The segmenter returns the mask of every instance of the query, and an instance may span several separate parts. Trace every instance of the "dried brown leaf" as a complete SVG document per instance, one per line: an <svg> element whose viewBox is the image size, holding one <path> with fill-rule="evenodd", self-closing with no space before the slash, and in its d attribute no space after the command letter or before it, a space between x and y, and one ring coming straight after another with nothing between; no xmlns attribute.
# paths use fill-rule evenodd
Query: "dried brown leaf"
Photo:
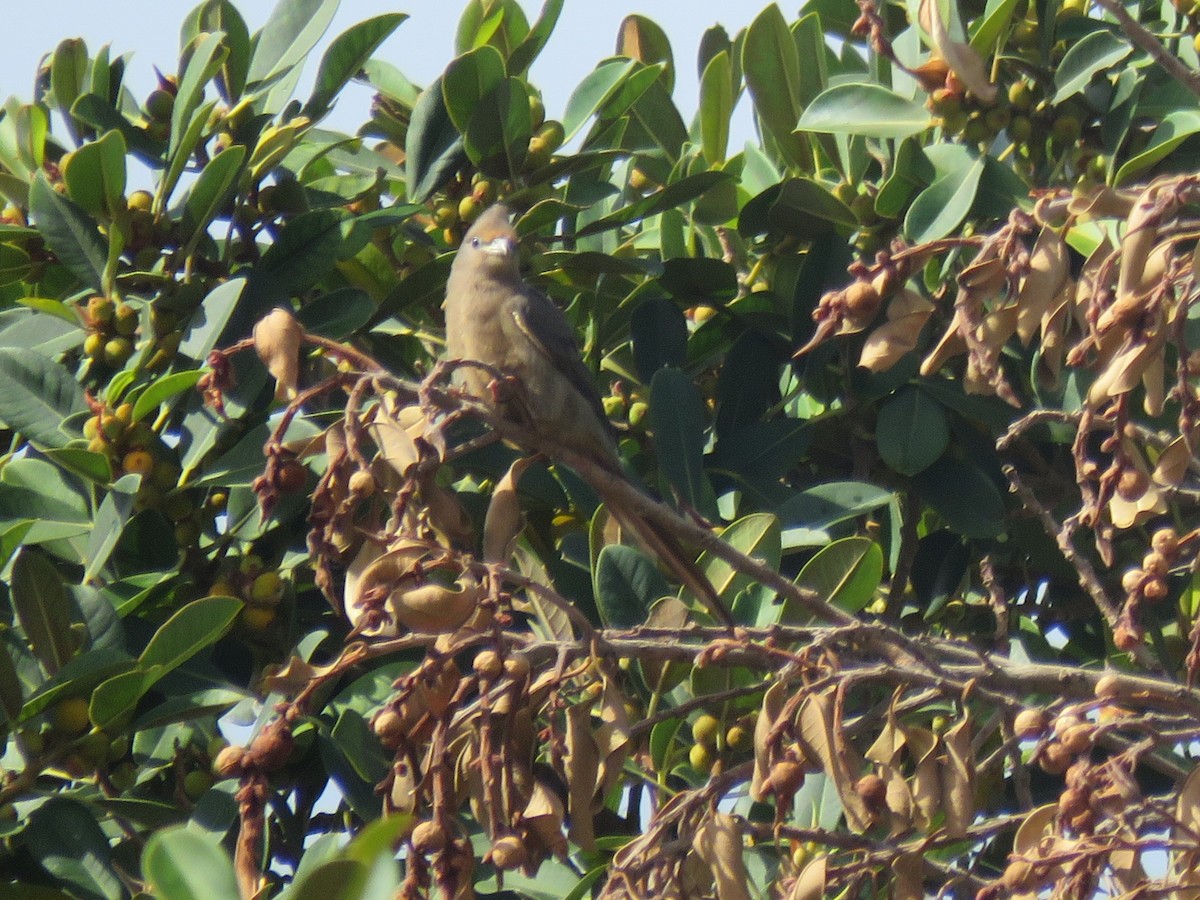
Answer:
<svg viewBox="0 0 1200 900"><path fill-rule="evenodd" d="M974 774L976 770L969 717L964 719L945 732L943 737L944 749L944 760L942 777L943 807L945 814L945 830L950 837L963 837L974 818L975 808L975 791Z"/></svg>
<svg viewBox="0 0 1200 900"><path fill-rule="evenodd" d="M967 43L957 41L952 38L942 18L939 4L934 0L922 0L919 10L920 25L931 35L936 50L967 89L986 105L993 103L997 95L997 88L991 81L983 58Z"/></svg>
<svg viewBox="0 0 1200 900"><path fill-rule="evenodd" d="M762 802L766 796L762 790L763 783L769 774L771 765L770 750L767 741L774 725L781 713L786 700L785 688L782 682L776 681L765 692L761 708L757 716L754 733L754 767L749 792L752 799Z"/></svg>
<svg viewBox="0 0 1200 900"><path fill-rule="evenodd" d="M942 805L941 767L937 758L938 744L936 735L928 729L913 726L903 728L911 754L916 761L914 774L911 780L911 791L914 802L914 826L920 830L926 830Z"/></svg>
<svg viewBox="0 0 1200 900"><path fill-rule="evenodd" d="M1144 374L1150 367L1156 356L1161 354L1164 341L1163 335L1157 334L1148 339L1127 334L1120 348L1090 387L1087 400L1089 407L1099 408L1108 401L1130 391L1140 383Z"/></svg>
<svg viewBox="0 0 1200 900"><path fill-rule="evenodd" d="M483 557L486 562L505 563L512 557L513 544L523 528L523 516L517 491L517 485L523 473L532 462L533 457L520 457L512 463L509 469L494 488L485 518L483 542Z"/></svg>
<svg viewBox="0 0 1200 900"><path fill-rule="evenodd" d="M283 308L277 308L258 321L253 330L254 349L276 382L275 399L281 401L289 401L296 397L299 374L299 355L303 334L303 329L293 315Z"/></svg>
<svg viewBox="0 0 1200 900"><path fill-rule="evenodd" d="M1181 435L1170 442L1160 455L1157 461L1152 477L1155 483L1166 486L1175 487L1180 485L1190 466L1193 458L1191 444Z"/></svg>
<svg viewBox="0 0 1200 900"><path fill-rule="evenodd" d="M822 855L814 858L806 864L786 896L786 900L822 900L826 895L827 873L827 858Z"/></svg>
<svg viewBox="0 0 1200 900"><path fill-rule="evenodd" d="M842 739L843 733L834 720L833 702L829 694L809 694L801 704L798 717L800 736L807 758L819 761L825 773L837 788L845 810L847 825L858 834L866 831L872 823L872 817L864 802L855 789L855 783L866 761L854 758L854 752Z"/></svg>
<svg viewBox="0 0 1200 900"><path fill-rule="evenodd" d="M541 780L536 780L522 816L523 823L529 827L543 845L555 856L564 857L568 849L567 841L562 833L565 815L563 804L557 793L549 789Z"/></svg>
<svg viewBox="0 0 1200 900"><path fill-rule="evenodd" d="M564 774L568 789L568 810L570 815L569 838L583 850L593 850L595 842L592 802L596 787L601 760L601 752L591 731L590 718L591 704L577 704L566 708L566 751L563 756Z"/></svg>
<svg viewBox="0 0 1200 900"><path fill-rule="evenodd" d="M926 895L924 889L924 858L922 854L913 852L898 854L891 865L894 876L889 894L890 900L922 900Z"/></svg>
<svg viewBox="0 0 1200 900"><path fill-rule="evenodd" d="M915 348L922 330L932 314L934 306L909 288L897 293L889 302L886 322L873 330L864 342L858 365L874 372L884 371L890 368L904 355Z"/></svg>
<svg viewBox="0 0 1200 900"><path fill-rule="evenodd" d="M379 449L379 458L402 479L407 477L411 468L419 461L419 454L413 437L397 418L384 412L379 406L371 411L367 430L371 438Z"/></svg>
<svg viewBox="0 0 1200 900"><path fill-rule="evenodd" d="M921 374L927 377L936 373L951 359L962 354L967 351L967 344L959 329L966 322L960 310L955 311L950 323L935 347L922 362L920 369Z"/></svg>
<svg viewBox="0 0 1200 900"><path fill-rule="evenodd" d="M1053 834L1058 805L1056 801L1033 809L1018 828L1014 836L1012 854L1016 856L1033 858L1037 856L1038 848L1044 838Z"/></svg>
<svg viewBox="0 0 1200 900"><path fill-rule="evenodd" d="M1018 315L1017 332L1023 344L1028 346L1037 332L1047 312L1059 297L1069 275L1068 256L1064 241L1057 231L1049 227L1043 227L1030 254L1030 269L1024 280L1017 298Z"/></svg>
<svg viewBox="0 0 1200 900"><path fill-rule="evenodd" d="M749 875L746 869L743 854L743 837L736 818L723 813L715 812L702 823L695 833L692 846L698 855L708 866L715 882L718 900L752 900L748 887Z"/></svg>

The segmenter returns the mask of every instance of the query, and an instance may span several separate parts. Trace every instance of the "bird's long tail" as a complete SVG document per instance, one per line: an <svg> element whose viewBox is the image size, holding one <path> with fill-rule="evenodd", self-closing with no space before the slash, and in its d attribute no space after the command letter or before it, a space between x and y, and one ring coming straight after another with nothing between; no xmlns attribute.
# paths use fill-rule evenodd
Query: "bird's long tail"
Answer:
<svg viewBox="0 0 1200 900"><path fill-rule="evenodd" d="M720 623L732 628L736 624L730 612L720 600L712 584L698 566L694 558L673 533L638 514L610 492L599 488L597 492L607 508L621 526L630 532L641 545L655 556L688 590L701 599L712 614Z"/></svg>

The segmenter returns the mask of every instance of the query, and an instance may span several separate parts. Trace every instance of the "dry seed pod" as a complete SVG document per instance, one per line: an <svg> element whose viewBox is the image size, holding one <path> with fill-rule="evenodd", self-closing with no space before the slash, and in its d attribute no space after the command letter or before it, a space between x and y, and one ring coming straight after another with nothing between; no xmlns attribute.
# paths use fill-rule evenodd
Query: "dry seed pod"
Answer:
<svg viewBox="0 0 1200 900"><path fill-rule="evenodd" d="M854 787L855 792L860 796L868 808L874 812L879 812L885 809L887 804L887 784L881 777L873 773L869 773L859 778Z"/></svg>
<svg viewBox="0 0 1200 900"><path fill-rule="evenodd" d="M441 851L446 846L446 831L436 820L425 820L416 824L411 834L410 841L414 851L427 856Z"/></svg>
<svg viewBox="0 0 1200 900"><path fill-rule="evenodd" d="M298 321L284 308L276 308L256 324L253 331L254 350L276 381L276 400L289 401L295 398L299 374L299 353L304 332Z"/></svg>
<svg viewBox="0 0 1200 900"><path fill-rule="evenodd" d="M484 588L472 578L465 577L459 579L452 587L434 582L399 587L388 596L387 605L394 618L410 631L436 634L453 632L463 625L476 609L485 592Z"/></svg>
<svg viewBox="0 0 1200 900"><path fill-rule="evenodd" d="M489 862L500 870L512 870L524 865L528 858L528 853L523 843L514 835L508 835L495 840L488 854Z"/></svg>
<svg viewBox="0 0 1200 900"><path fill-rule="evenodd" d="M215 774L222 778L238 777L242 773L246 750L239 746L231 745L222 749L213 762L212 768Z"/></svg>
<svg viewBox="0 0 1200 900"><path fill-rule="evenodd" d="M473 670L480 678L489 681L498 678L503 671L504 661L495 650L486 649L477 653L473 661Z"/></svg>
<svg viewBox="0 0 1200 900"><path fill-rule="evenodd" d="M1084 723L1065 730L1061 738L1061 743L1064 749L1069 753L1076 755L1083 753L1091 748L1095 726L1090 723Z"/></svg>
<svg viewBox="0 0 1200 900"><path fill-rule="evenodd" d="M1047 745L1039 756L1038 762L1040 766L1047 774L1060 775L1066 772L1072 762L1074 755L1068 751L1060 742L1054 741Z"/></svg>
<svg viewBox="0 0 1200 900"><path fill-rule="evenodd" d="M1048 718L1042 710L1026 709L1018 713L1014 720L1014 731L1019 737L1028 738L1040 737L1045 732L1049 725Z"/></svg>

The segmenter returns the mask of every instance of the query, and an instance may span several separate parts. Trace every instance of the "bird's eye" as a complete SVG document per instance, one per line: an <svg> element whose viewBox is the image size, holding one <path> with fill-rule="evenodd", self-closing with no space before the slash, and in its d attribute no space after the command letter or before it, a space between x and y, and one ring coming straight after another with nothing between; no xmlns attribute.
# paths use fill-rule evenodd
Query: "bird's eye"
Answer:
<svg viewBox="0 0 1200 900"><path fill-rule="evenodd" d="M471 248L479 248L482 243L480 238L476 236L471 239L470 244Z"/></svg>

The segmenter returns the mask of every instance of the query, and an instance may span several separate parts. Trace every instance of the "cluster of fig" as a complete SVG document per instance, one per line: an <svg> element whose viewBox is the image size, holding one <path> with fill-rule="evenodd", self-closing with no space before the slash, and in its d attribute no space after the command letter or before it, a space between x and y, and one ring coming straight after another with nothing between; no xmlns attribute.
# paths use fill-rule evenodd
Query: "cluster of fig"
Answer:
<svg viewBox="0 0 1200 900"><path fill-rule="evenodd" d="M157 73L157 87L148 94L143 107L146 131L154 138L165 141L170 135L171 121L178 89L178 85L176 76Z"/></svg>
<svg viewBox="0 0 1200 900"><path fill-rule="evenodd" d="M245 604L239 614L239 624L243 631L253 635L264 633L270 629L276 621L286 592L286 582L277 568L268 566L260 556L251 553L243 556L236 566L227 565L209 587L208 595L236 597Z"/></svg>
<svg viewBox="0 0 1200 900"><path fill-rule="evenodd" d="M989 144L1010 125L1011 113L1004 97L998 94L994 100L987 102L972 93L951 70L947 74L944 86L934 89L929 95L926 105L941 121L943 132L949 136L956 136L963 142L976 145Z"/></svg>
<svg viewBox="0 0 1200 900"><path fill-rule="evenodd" d="M1143 637L1141 614L1143 606L1158 604L1170 594L1168 579L1171 568L1178 562L1185 544L1189 542L1192 536L1182 539L1174 528L1168 526L1156 530L1152 535L1150 548L1141 561L1141 565L1127 569L1122 577L1121 583L1125 598L1118 623L1114 629L1113 640L1118 649L1128 651L1141 644Z"/></svg>
<svg viewBox="0 0 1200 900"><path fill-rule="evenodd" d="M433 211L431 231L440 233L442 239L448 246L455 247L459 245L465 232L487 207L508 194L513 186L507 182L498 183L476 171L469 179L461 174L447 185L443 196Z"/></svg>
<svg viewBox="0 0 1200 900"><path fill-rule="evenodd" d="M1019 738L1040 740L1032 760L1049 775L1063 775L1076 760L1091 750L1095 738L1096 724L1085 717L1083 708L1069 705L1052 718L1042 709L1026 709L1017 714L1014 720L1014 732Z"/></svg>
<svg viewBox="0 0 1200 900"><path fill-rule="evenodd" d="M128 737L123 735L112 737L104 730L93 725L90 716L88 699L81 695L71 695L55 702L43 714L40 722L34 721L21 730L20 743L27 758L41 758L61 772L74 779L84 778L99 770L107 771L122 762L129 755L130 745Z"/></svg>
<svg viewBox="0 0 1200 900"><path fill-rule="evenodd" d="M709 713L702 713L692 722L691 729L692 742L688 754L688 760L693 769L703 775L715 774L727 767L750 757L753 747L754 714L746 714L727 726L722 720Z"/></svg>
<svg viewBox="0 0 1200 900"><path fill-rule="evenodd" d="M123 301L114 301L110 296L94 295L88 299L83 315L87 333L83 346L84 355L96 363L116 369L123 367L133 354L139 323L139 312L134 306Z"/></svg>

